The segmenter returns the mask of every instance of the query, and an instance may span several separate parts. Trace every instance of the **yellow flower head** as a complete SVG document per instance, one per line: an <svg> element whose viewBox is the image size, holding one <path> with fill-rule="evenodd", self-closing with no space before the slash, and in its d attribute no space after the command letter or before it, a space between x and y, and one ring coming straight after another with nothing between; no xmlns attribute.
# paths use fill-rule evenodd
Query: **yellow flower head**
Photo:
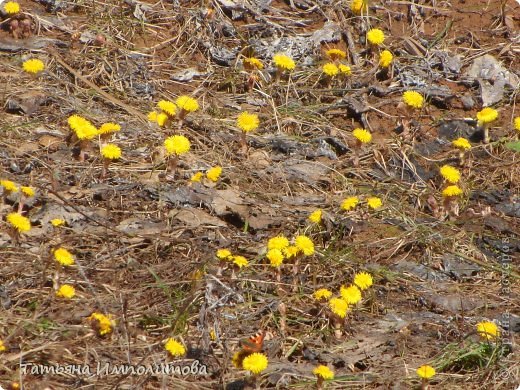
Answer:
<svg viewBox="0 0 520 390"><path fill-rule="evenodd" d="M300 249L295 245L290 245L282 249L282 252L285 257L285 258L290 259L295 256L300 252Z"/></svg>
<svg viewBox="0 0 520 390"><path fill-rule="evenodd" d="M18 187L13 181L7 180L0 180L0 186L2 186L3 187L5 192L10 192L14 193L18 192L19 188Z"/></svg>
<svg viewBox="0 0 520 390"><path fill-rule="evenodd" d="M317 300L328 299L332 296L332 292L329 290L325 288L321 288L321 289L316 290L313 294L314 299Z"/></svg>
<svg viewBox="0 0 520 390"><path fill-rule="evenodd" d="M102 124L98 131L99 134L107 134L117 132L121 130L121 126L118 124L110 122Z"/></svg>
<svg viewBox="0 0 520 390"><path fill-rule="evenodd" d="M366 199L367 203L367 204L371 209L376 210L382 207L382 201L380 198L376 197L370 197Z"/></svg>
<svg viewBox="0 0 520 390"><path fill-rule="evenodd" d="M487 340L491 340L496 339L499 335L500 333L498 327L494 322L486 321L482 321L477 324L477 333L483 338Z"/></svg>
<svg viewBox="0 0 520 390"><path fill-rule="evenodd" d="M238 369L242 369L242 364L244 356L244 354L242 350L240 350L235 352L232 358L232 363L234 367Z"/></svg>
<svg viewBox="0 0 520 390"><path fill-rule="evenodd" d="M152 122L156 122L157 120L158 113L156 111L152 111L147 114L147 119Z"/></svg>
<svg viewBox="0 0 520 390"><path fill-rule="evenodd" d="M281 70L286 70L290 71L294 70L296 65L295 64L294 60L290 57L286 55L281 53L278 53L273 56L273 61L276 67L277 67Z"/></svg>
<svg viewBox="0 0 520 390"><path fill-rule="evenodd" d="M68 124L72 131L76 132L78 128L85 125L90 123L89 121L81 116L80 116L76 114L70 116L67 120Z"/></svg>
<svg viewBox="0 0 520 390"><path fill-rule="evenodd" d="M344 75L346 76L350 76L352 73L350 66L345 65L343 64L339 64L338 67L339 71Z"/></svg>
<svg viewBox="0 0 520 390"><path fill-rule="evenodd" d="M232 254L231 251L227 249L218 249L216 253L217 258L221 260L224 260L228 258L233 255Z"/></svg>
<svg viewBox="0 0 520 390"><path fill-rule="evenodd" d="M267 245L268 250L273 249L277 249L282 250L285 248L289 246L289 242L287 238L284 236L279 235L268 240L268 244Z"/></svg>
<svg viewBox="0 0 520 390"><path fill-rule="evenodd" d="M49 222L55 227L59 227L65 225L66 222L62 219L57 218L53 219Z"/></svg>
<svg viewBox="0 0 520 390"><path fill-rule="evenodd" d="M186 111L187 112L193 112L198 110L199 109L199 105L197 101L195 99L185 95L178 97L175 102L178 107L182 110Z"/></svg>
<svg viewBox="0 0 520 390"><path fill-rule="evenodd" d="M185 355L186 351L186 349L183 344L179 343L179 342L172 338L168 338L164 346L166 351L167 351L174 357L179 357Z"/></svg>
<svg viewBox="0 0 520 390"><path fill-rule="evenodd" d="M281 250L279 249L274 248L269 250L268 251L266 255L267 259L270 261L270 265L274 267L280 267L283 262L284 258L284 257Z"/></svg>
<svg viewBox="0 0 520 390"><path fill-rule="evenodd" d="M346 52L342 50L335 48L333 48L326 51L326 55L333 61L346 58Z"/></svg>
<svg viewBox="0 0 520 390"><path fill-rule="evenodd" d="M322 217L322 211L321 209L317 209L311 213L308 218L310 222L317 224L321 223Z"/></svg>
<svg viewBox="0 0 520 390"><path fill-rule="evenodd" d="M243 256L233 256L233 263L239 267L240 268L244 267L249 265L248 260Z"/></svg>
<svg viewBox="0 0 520 390"><path fill-rule="evenodd" d="M110 160L115 160L120 158L122 154L121 150L117 145L113 144L105 144L101 149L101 153L104 158Z"/></svg>
<svg viewBox="0 0 520 390"><path fill-rule="evenodd" d="M111 315L105 315L101 313L95 312L88 318L91 321L95 321L100 336L106 335L112 331L112 327L115 326L115 321L113 320Z"/></svg>
<svg viewBox="0 0 520 390"><path fill-rule="evenodd" d="M211 168L206 172L206 177L213 182L217 182L222 172L222 167L220 166L216 166Z"/></svg>
<svg viewBox="0 0 520 390"><path fill-rule="evenodd" d="M16 212L12 212L7 215L6 219L8 223L16 229L19 233L23 233L28 232L31 228L31 224L29 219Z"/></svg>
<svg viewBox="0 0 520 390"><path fill-rule="evenodd" d="M174 102L173 102L166 100L160 100L157 105L160 110L168 115L172 117L176 114L177 107Z"/></svg>
<svg viewBox="0 0 520 390"><path fill-rule="evenodd" d="M68 266L72 265L75 261L73 256L67 249L63 248L59 248L55 250L53 254L56 261L58 261L61 265Z"/></svg>
<svg viewBox="0 0 520 390"><path fill-rule="evenodd" d="M372 137L371 133L367 130L365 129L357 128L353 130L352 134L359 142L363 143L367 143L371 142L372 138Z"/></svg>
<svg viewBox="0 0 520 390"><path fill-rule="evenodd" d="M322 70L327 76L332 77L336 76L339 72L339 69L337 65L331 62L330 62L323 65Z"/></svg>
<svg viewBox="0 0 520 390"><path fill-rule="evenodd" d="M161 127L163 127L166 123L169 118L167 114L163 112L157 114L156 119L157 124Z"/></svg>
<svg viewBox="0 0 520 390"><path fill-rule="evenodd" d="M368 0L352 0L351 7L351 11L355 14L359 15L363 13L365 15L368 11Z"/></svg>
<svg viewBox="0 0 520 390"><path fill-rule="evenodd" d="M453 197L462 195L463 192L462 191L457 185L449 185L451 186L447 186L442 192L442 196L445 197Z"/></svg>
<svg viewBox="0 0 520 390"><path fill-rule="evenodd" d="M295 246L304 253L305 256L309 256L314 254L315 251L313 242L312 241L309 237L302 235L295 237Z"/></svg>
<svg viewBox="0 0 520 390"><path fill-rule="evenodd" d="M415 91L405 91L403 94L403 102L410 107L418 109L422 108L424 103L424 98L419 92Z"/></svg>
<svg viewBox="0 0 520 390"><path fill-rule="evenodd" d="M2 340L0 340L0 352L2 352L6 351L6 348Z"/></svg>
<svg viewBox="0 0 520 390"><path fill-rule="evenodd" d="M44 70L45 68L44 62L38 59L30 59L23 62L22 66L24 71L28 73L36 74Z"/></svg>
<svg viewBox="0 0 520 390"><path fill-rule="evenodd" d="M78 115L73 115L68 118L68 122L69 126L75 133L78 139L83 140L89 140L93 138L98 135L98 131L96 127L92 123L86 119Z"/></svg>
<svg viewBox="0 0 520 390"><path fill-rule="evenodd" d="M481 111L477 113L478 125L482 125L490 123L494 121L498 118L498 111L494 109L489 107L484 107Z"/></svg>
<svg viewBox="0 0 520 390"><path fill-rule="evenodd" d="M313 370L313 374L325 380L329 380L334 379L334 373L331 369L326 366L322 365L320 365Z"/></svg>
<svg viewBox="0 0 520 390"><path fill-rule="evenodd" d="M385 36L383 31L379 29L375 28L370 30L369 30L366 35L367 41L371 44L375 46L379 46L382 45L385 39Z"/></svg>
<svg viewBox="0 0 520 390"><path fill-rule="evenodd" d="M514 120L514 127L516 131L520 132L520 117L516 117Z"/></svg>
<svg viewBox="0 0 520 390"><path fill-rule="evenodd" d="M168 137L164 142L164 145L166 149L167 154L170 155L174 154L177 155L181 155L189 152L191 145L190 141L184 136L178 135Z"/></svg>
<svg viewBox="0 0 520 390"><path fill-rule="evenodd" d="M385 68L389 67L393 60L393 56L391 52L388 50L383 50L380 54L379 62L379 66L383 68Z"/></svg>
<svg viewBox="0 0 520 390"><path fill-rule="evenodd" d="M66 284L64 284L60 286L60 287L56 292L56 296L62 298L70 299L74 297L75 295L75 289L72 285Z"/></svg>
<svg viewBox="0 0 520 390"><path fill-rule="evenodd" d="M243 361L242 366L245 370L247 370L256 375L260 373L266 369L268 365L268 361L267 357L263 354L259 353L253 353L253 354L246 356Z"/></svg>
<svg viewBox="0 0 520 390"><path fill-rule="evenodd" d="M421 378L425 379L429 379L435 375L435 369L432 367L428 365L423 365L416 370L417 375Z"/></svg>
<svg viewBox="0 0 520 390"><path fill-rule="evenodd" d="M357 304L362 298L361 292L357 286L356 285L352 285L348 287L341 286L340 291L341 297L349 304Z"/></svg>
<svg viewBox="0 0 520 390"><path fill-rule="evenodd" d="M453 141L452 140L452 145L456 148L463 151L471 148L471 144L470 143L466 138L461 137L457 139Z"/></svg>
<svg viewBox="0 0 520 390"><path fill-rule="evenodd" d="M340 298L333 298L329 300L329 307L332 312L336 315L341 318L345 318L346 315L349 310L349 308L348 304L344 299Z"/></svg>
<svg viewBox="0 0 520 390"><path fill-rule="evenodd" d="M93 139L97 134L98 136L98 131L95 126L91 124L87 124L87 125L79 127L76 132L76 135L78 139L83 140L89 140Z"/></svg>
<svg viewBox="0 0 520 390"><path fill-rule="evenodd" d="M237 119L236 123L238 128L242 130L243 132L247 133L256 130L259 126L259 119L257 114L251 114L246 111L240 114Z"/></svg>
<svg viewBox="0 0 520 390"><path fill-rule="evenodd" d="M200 182L203 176L203 173L199 171L192 175L192 177L190 179L191 182Z"/></svg>
<svg viewBox="0 0 520 390"><path fill-rule="evenodd" d="M20 188L22 193L27 197L33 197L35 194L35 192L33 188L29 186L21 186Z"/></svg>
<svg viewBox="0 0 520 390"><path fill-rule="evenodd" d="M364 272L360 272L362 273L357 273L354 278L354 284L362 290L365 290L372 286L373 282L372 276L368 273Z"/></svg>
<svg viewBox="0 0 520 390"><path fill-rule="evenodd" d="M461 177L460 171L456 168L449 165L445 165L440 168L440 173L443 178L448 182L452 184L455 184L459 182Z"/></svg>
<svg viewBox="0 0 520 390"><path fill-rule="evenodd" d="M4 10L8 15L12 15L16 14L20 12L20 5L16 2L12 1L8 1L4 6Z"/></svg>
<svg viewBox="0 0 520 390"><path fill-rule="evenodd" d="M244 67L248 70L259 69L257 70L262 70L264 67L263 63L257 58L254 57L244 58L243 63Z"/></svg>
<svg viewBox="0 0 520 390"><path fill-rule="evenodd" d="M341 206L342 209L346 211L349 211L355 208L359 202L359 198L355 196L351 197L349 197L343 200Z"/></svg>

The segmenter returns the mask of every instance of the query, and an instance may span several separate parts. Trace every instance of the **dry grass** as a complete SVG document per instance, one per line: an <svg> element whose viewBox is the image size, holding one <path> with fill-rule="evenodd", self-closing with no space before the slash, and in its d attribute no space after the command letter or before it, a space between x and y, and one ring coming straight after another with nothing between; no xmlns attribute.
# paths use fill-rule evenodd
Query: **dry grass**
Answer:
<svg viewBox="0 0 520 390"><path fill-rule="evenodd" d="M458 75L445 75L432 64L433 49L460 54L464 67L486 52L500 59L509 70L518 74L517 45L508 23L518 26L513 1L500 5L467 0L458 10L438 1L411 8L409 2L373 3L369 17L354 17L346 6L323 1L304 1L310 8L298 8L300 3L272 1L263 12L250 0L231 11L215 0L201 6L196 2L123 3L106 1L65 3L58 15L46 11L43 5L21 1L22 9L33 21L32 39L53 38L63 43L29 51L27 39L13 40L5 23L0 35L0 100L4 108L0 117L1 177L36 188L37 197L23 208L34 227L16 243L4 219L0 236L1 282L0 339L8 349L0 355L0 384L6 388L16 380L26 389L96 388L183 389L245 388L251 378L230 363L239 341L265 329L264 350L271 364L256 382L259 387L302 388L316 385L311 371L319 362L334 369L337 377L326 385L328 389L420 387L414 369L429 362L438 369L432 388L513 389L520 380L518 358L498 344L466 356L481 344L474 332L476 322L518 312L518 217L503 210L518 201L518 155L502 145L514 137L511 121L516 115L517 93L507 93L499 104L500 118L492 129L492 144L474 143L463 176L459 216L436 215L435 204L441 206L439 166L457 163L457 153L437 131L440 121L474 116L479 107L479 90ZM326 26L325 19L339 24L339 41L310 47L289 78L274 82L274 72L264 71L254 91L246 92L247 75L240 61L260 41L269 44L273 38L308 35ZM98 362L150 365L173 361L162 347L167 337L175 337L189 347L185 363L196 359L207 366L208 376L150 375L21 375L20 363L96 366ZM123 150L123 159L110 165L107 179L100 179L102 163L96 140L86 162L75 161L66 118L76 112L98 125L110 121L123 125L114 140ZM348 316L342 338L336 338L324 308L312 300L312 292L324 286L336 292L360 271L369 271L376 281L359 306ZM280 282L264 257L267 239L279 234L308 234L316 244L316 255L301 258L295 284L292 265L284 266ZM433 94L402 134L395 130L406 117L399 104L409 74L426 78L426 87L446 85L454 97L434 99ZM147 121L146 115L160 99L174 99L183 93L196 97L202 109L163 129ZM375 76L375 65L362 40L368 26L383 28L396 59L391 77ZM179 133L191 139L192 151L181 158L176 181L165 181L161 145L166 136ZM326 86L320 68L326 47L347 48L354 76ZM260 114L260 130L248 136L249 152L241 155L235 118L242 109ZM215 251L223 247L248 258L250 266L234 272L228 266L220 277ZM99 337L87 319L95 311L112 314L118 323L109 336ZM190 175L216 165L223 166L223 176L216 185L190 185ZM354 166L352 128L365 127L373 131L373 142L361 150L358 166ZM68 248L77 257L74 267L58 267L51 254L58 245ZM21 72L22 59L40 57L47 65L39 78ZM75 285L77 297L72 300L56 299L55 287L64 283ZM339 211L342 199L358 194L364 203L351 213ZM500 245L508 244L514 261L510 273L504 272ZM310 226L306 217L318 207L325 211L321 226ZM372 195L382 198L383 209L369 211L363 200ZM215 50L237 50L227 65L215 60ZM478 102L474 109L463 110L459 97L466 92ZM1 204L1 218L17 207L12 197ZM178 81L179 72L191 69L200 74L189 81ZM140 4L146 15L144 22L133 15L133 4ZM51 218L65 218L68 227L52 229ZM500 290L506 280L513 286L509 295ZM27 111L8 110L14 100ZM502 340L517 342L517 330ZM7 44L18 45L21 50L7 51Z"/></svg>

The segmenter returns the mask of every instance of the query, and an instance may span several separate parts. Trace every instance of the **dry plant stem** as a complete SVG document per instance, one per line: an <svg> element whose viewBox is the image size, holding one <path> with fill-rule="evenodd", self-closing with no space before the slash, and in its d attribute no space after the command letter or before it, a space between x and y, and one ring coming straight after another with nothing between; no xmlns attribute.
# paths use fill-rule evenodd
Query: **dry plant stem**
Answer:
<svg viewBox="0 0 520 390"><path fill-rule="evenodd" d="M333 320L334 322L334 334L336 338L337 339L341 339L343 333L341 328L342 326L342 320L335 316Z"/></svg>
<svg viewBox="0 0 520 390"><path fill-rule="evenodd" d="M21 213L23 209L24 205L24 203L25 199L23 195L21 195L18 205L18 213Z"/></svg>
<svg viewBox="0 0 520 390"><path fill-rule="evenodd" d="M459 166L463 167L466 161L465 160L465 153L462 149L459 153Z"/></svg>
<svg viewBox="0 0 520 390"><path fill-rule="evenodd" d="M255 75L252 73L251 73L248 78L247 83L247 91L252 93L256 79Z"/></svg>
<svg viewBox="0 0 520 390"><path fill-rule="evenodd" d="M459 206L456 197L446 197L443 204L445 211L447 211L450 218L458 217L459 215Z"/></svg>
<svg viewBox="0 0 520 390"><path fill-rule="evenodd" d="M240 139L241 152L242 154L246 154L248 149L246 137L246 133L245 132L241 132Z"/></svg>
<svg viewBox="0 0 520 390"><path fill-rule="evenodd" d="M360 157L360 153L362 145L360 141L356 139L355 144L353 148L353 154L354 152L353 161L353 165L354 167L358 167L359 165Z"/></svg>
<svg viewBox="0 0 520 390"><path fill-rule="evenodd" d="M316 386L317 390L323 390L324 388L324 381L323 377L319 376L318 375L317 380Z"/></svg>
<svg viewBox="0 0 520 390"><path fill-rule="evenodd" d="M79 153L79 160L80 162L84 162L86 157L86 153L88 146L89 145L88 140L80 140L79 143L80 152Z"/></svg>
<svg viewBox="0 0 520 390"><path fill-rule="evenodd" d="M489 135L489 126L488 124L484 124L483 126L484 134L484 138L483 142L486 144L490 142Z"/></svg>
<svg viewBox="0 0 520 390"><path fill-rule="evenodd" d="M14 245L18 245L20 241L20 235L17 229L13 227L9 229L9 235L10 235L14 243Z"/></svg>
<svg viewBox="0 0 520 390"><path fill-rule="evenodd" d="M285 333L287 328L286 313L286 307L285 303L281 302L280 303L278 306L278 310L280 314L280 328L281 332Z"/></svg>
<svg viewBox="0 0 520 390"><path fill-rule="evenodd" d="M284 292L284 291L281 284L281 267L277 267L276 270L276 276L277 288L277 292L280 297L283 296Z"/></svg>
<svg viewBox="0 0 520 390"><path fill-rule="evenodd" d="M429 389L429 385L428 380L429 379L423 378L421 382L421 390L427 390Z"/></svg>
<svg viewBox="0 0 520 390"><path fill-rule="evenodd" d="M257 374L253 374L251 378L251 384L253 385L255 389L260 390L261 388L259 379Z"/></svg>
<svg viewBox="0 0 520 390"><path fill-rule="evenodd" d="M105 158L103 161L102 169L101 174L101 179L105 179L107 174L108 168L110 161L110 160Z"/></svg>
<svg viewBox="0 0 520 390"><path fill-rule="evenodd" d="M172 177L173 179L175 176L178 163L178 155L174 154L175 155L171 156L168 162L168 171Z"/></svg>
<svg viewBox="0 0 520 390"><path fill-rule="evenodd" d="M280 81L282 74L282 69L278 68L277 68L275 76L275 83L278 83Z"/></svg>
<svg viewBox="0 0 520 390"><path fill-rule="evenodd" d="M298 281L299 265L300 261L299 257L296 257L294 261L293 268L293 291L296 292L298 288Z"/></svg>

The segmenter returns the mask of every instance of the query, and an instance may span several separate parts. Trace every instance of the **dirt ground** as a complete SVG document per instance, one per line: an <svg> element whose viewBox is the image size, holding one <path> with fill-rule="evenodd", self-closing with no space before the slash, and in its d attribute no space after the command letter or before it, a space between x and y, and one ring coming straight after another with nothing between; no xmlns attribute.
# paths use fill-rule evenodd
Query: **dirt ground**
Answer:
<svg viewBox="0 0 520 390"><path fill-rule="evenodd" d="M347 1L309 0L101 1L21 0L19 14L0 18L0 177L37 191L22 203L22 214L31 220L31 231L16 235L5 217L20 207L20 193L2 192L0 235L0 339L6 349L0 353L0 389L168 389L317 388L313 369L322 363L334 371L335 379L324 382L327 389L421 389L416 369L425 363L437 369L429 384L431 389L516 389L520 386L519 331L520 194L518 132L514 129L520 81L520 4L516 1L466 0L370 1L368 11L356 16ZM123 156L102 175L101 136L90 141L84 162L67 122L76 113L98 126L110 121L122 125L111 141L121 147ZM360 271L372 274L373 282L339 328L327 305L312 298L315 291L325 287L337 295ZM284 262L278 274L266 258L267 240L278 235L311 237L316 253ZM234 366L231 357L258 331L265 333L262 351L270 360L266 369L256 376ZM160 100L172 100L187 94L198 101L200 109L162 127L146 118ZM150 368L167 362L189 367L197 360L207 374L96 372L98 365ZM447 206L440 194L445 185L438 169L447 163L460 169L462 195ZM191 151L181 156L173 179L162 143L170 135L185 135L191 142ZM329 78L322 71L327 49L345 50L352 75ZM261 126L247 136L246 152L235 120L242 110L258 114ZM490 141L486 143L476 115L486 105L500 113L489 129ZM475 324L487 320L500 324L500 338L487 342L478 335ZM271 59L277 51L290 55L297 62L294 71L278 74ZM427 99L423 109L409 110L401 100L405 90L419 91ZM252 90L247 89L252 72L243 67L243 59L254 55L264 63ZM112 315L112 331L102 337L90 317L95 312ZM192 175L218 165L223 169L218 181L191 182ZM230 262L217 260L216 251L225 248L250 262L240 269ZM369 46L364 38L370 28L380 28L386 36L382 49ZM163 344L170 336L187 347L185 357L170 357ZM67 268L54 261L53 250L66 247L75 257L75 264ZM22 71L22 63L31 57L43 60L46 69L36 76ZM462 135L472 142L463 162L450 142ZM372 142L359 147L351 133L356 127L371 130ZM394 60L387 70L377 66L381 49L391 50ZM61 284L74 285L77 295L70 300L55 296ZM353 195L361 199L354 211L341 210L342 200ZM383 206L374 211L366 206L368 197L380 197ZM323 211L321 223L313 225L307 217L318 208ZM55 371L74 366L91 372ZM53 227L50 220L63 218L65 226ZM40 367L54 367L55 372L39 372Z"/></svg>

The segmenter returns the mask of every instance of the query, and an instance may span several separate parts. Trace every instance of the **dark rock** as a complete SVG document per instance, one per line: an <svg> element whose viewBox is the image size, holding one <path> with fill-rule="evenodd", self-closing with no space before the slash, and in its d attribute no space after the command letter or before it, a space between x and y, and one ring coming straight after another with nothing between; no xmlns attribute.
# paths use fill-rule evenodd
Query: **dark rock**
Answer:
<svg viewBox="0 0 520 390"><path fill-rule="evenodd" d="M438 128L438 137L446 139L450 141L454 140L460 137L468 138L471 142L479 142L483 140L484 136L483 129L476 127L476 121L449 120L441 123Z"/></svg>
<svg viewBox="0 0 520 390"><path fill-rule="evenodd" d="M459 257L449 254L445 254L443 257L443 267L445 272L456 279L460 280L471 277L476 275L481 268L481 267L475 264L469 263L463 260Z"/></svg>
<svg viewBox="0 0 520 390"><path fill-rule="evenodd" d="M520 218L520 203L519 201L513 202L515 201L507 201L500 203L495 206L496 210L503 213L508 216L513 217Z"/></svg>
<svg viewBox="0 0 520 390"><path fill-rule="evenodd" d="M470 110L474 108L475 106L475 102L473 98L470 94L465 94L460 97L463 107L466 110Z"/></svg>
<svg viewBox="0 0 520 390"><path fill-rule="evenodd" d="M444 273L434 270L424 265L413 262L405 261L401 261L390 268L395 271L411 273L422 280L443 281L447 281L450 279Z"/></svg>

